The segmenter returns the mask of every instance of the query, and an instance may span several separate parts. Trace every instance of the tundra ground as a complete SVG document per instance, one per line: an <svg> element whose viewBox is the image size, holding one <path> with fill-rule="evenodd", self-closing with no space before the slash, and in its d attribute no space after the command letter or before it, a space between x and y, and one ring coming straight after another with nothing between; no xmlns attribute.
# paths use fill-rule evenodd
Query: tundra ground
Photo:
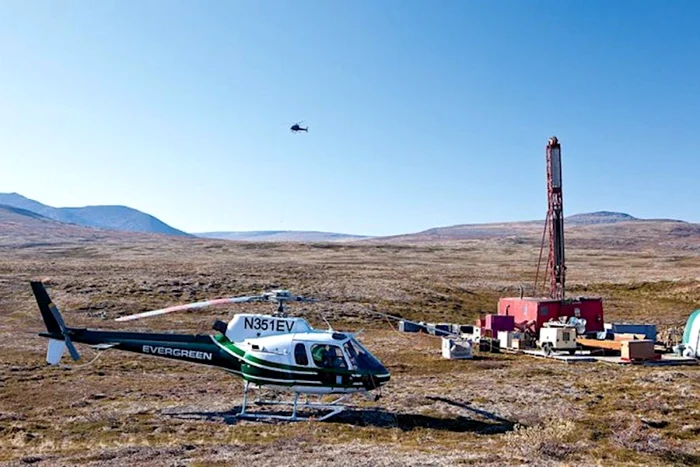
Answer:
<svg viewBox="0 0 700 467"><path fill-rule="evenodd" d="M480 354L472 361L446 361L440 357L440 340L426 335L400 334L384 319L370 313L370 309L417 319L471 323L480 312L494 312L498 297L516 295L519 287L532 288L539 248L510 241L470 241L423 245L371 244L261 244L185 239L104 240L9 246L0 248L0 462L12 465L120 465L140 463L151 465L349 465L560 464L698 465L700 458L700 366L672 367L613 366L602 363L566 364L524 356ZM48 367L44 361L46 342L35 334L44 328L28 284L30 279L43 279L69 325L99 328L209 333L213 319L226 319L237 311L272 311L264 304L241 305L235 308L189 312L126 323L113 322L115 317L193 300L259 292L280 287L323 300L319 303L291 308L319 327L325 327L321 313L339 330L363 330L359 338L387 365L393 376L378 402L352 399L354 409L326 422L279 423L240 421L233 417L242 400L242 382L222 372L158 358L108 351L91 363L96 351L79 345L84 359L77 364L64 358L65 367ZM683 325L690 312L700 306L700 256L696 250L667 253L589 248L568 250L570 293L603 296L607 321L655 322L660 328Z"/></svg>

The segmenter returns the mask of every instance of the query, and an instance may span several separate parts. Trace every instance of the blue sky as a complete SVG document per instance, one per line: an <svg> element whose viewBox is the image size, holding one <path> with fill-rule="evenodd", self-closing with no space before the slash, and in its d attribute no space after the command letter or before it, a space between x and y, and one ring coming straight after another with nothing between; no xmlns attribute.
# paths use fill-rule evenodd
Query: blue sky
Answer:
<svg viewBox="0 0 700 467"><path fill-rule="evenodd" d="M700 120L700 3L694 1L592 0L328 1L130 0L74 1L4 0L0 5L0 192L16 192L53 206L120 204L143 210L178 228L193 232L220 230L318 230L379 235L409 232L442 225L544 218L546 207L544 145L555 134L562 142L565 214L612 209L643 217L670 217L699 222ZM311 128L308 134L291 134L287 128L298 119Z"/></svg>

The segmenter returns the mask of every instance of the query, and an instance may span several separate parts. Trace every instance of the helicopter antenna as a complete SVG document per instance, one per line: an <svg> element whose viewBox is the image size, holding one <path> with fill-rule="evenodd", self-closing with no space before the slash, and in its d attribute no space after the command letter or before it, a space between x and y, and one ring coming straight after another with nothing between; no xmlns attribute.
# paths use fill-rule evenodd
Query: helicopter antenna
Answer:
<svg viewBox="0 0 700 467"><path fill-rule="evenodd" d="M322 313L321 312L321 316L325 323L328 325L329 331L334 331L330 323Z"/></svg>
<svg viewBox="0 0 700 467"><path fill-rule="evenodd" d="M276 315L278 315L282 317L286 317L287 315L286 311L284 307L284 301L282 300L281 299L278 303L277 312L276 310Z"/></svg>

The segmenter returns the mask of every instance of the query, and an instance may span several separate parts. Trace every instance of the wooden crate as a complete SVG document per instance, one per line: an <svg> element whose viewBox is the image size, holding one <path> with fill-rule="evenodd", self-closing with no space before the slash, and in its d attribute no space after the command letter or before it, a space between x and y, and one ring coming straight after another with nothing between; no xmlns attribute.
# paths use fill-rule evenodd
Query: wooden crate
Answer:
<svg viewBox="0 0 700 467"><path fill-rule="evenodd" d="M654 350L654 342L651 340L646 339L642 340L629 340L621 341L621 354L622 360L629 361L636 361L651 360L659 358Z"/></svg>
<svg viewBox="0 0 700 467"><path fill-rule="evenodd" d="M577 343L585 347L589 347L610 350L615 350L620 351L622 346L622 342L626 341L603 340L584 338L577 338Z"/></svg>

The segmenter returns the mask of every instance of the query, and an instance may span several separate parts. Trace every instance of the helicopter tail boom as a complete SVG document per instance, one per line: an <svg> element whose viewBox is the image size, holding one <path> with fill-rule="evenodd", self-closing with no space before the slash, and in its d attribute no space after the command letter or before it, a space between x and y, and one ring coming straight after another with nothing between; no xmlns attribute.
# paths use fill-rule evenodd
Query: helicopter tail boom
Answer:
<svg viewBox="0 0 700 467"><path fill-rule="evenodd" d="M48 332L39 333L40 337L49 338L46 360L50 365L58 365L67 348L74 361L81 358L73 343L75 342L89 345L98 350L114 349L215 366L219 366L232 371L240 371L240 364L237 359L220 351L219 346L214 343L210 335L193 335L169 333L106 331L67 327L57 307L51 300L42 283L32 281L31 286Z"/></svg>

